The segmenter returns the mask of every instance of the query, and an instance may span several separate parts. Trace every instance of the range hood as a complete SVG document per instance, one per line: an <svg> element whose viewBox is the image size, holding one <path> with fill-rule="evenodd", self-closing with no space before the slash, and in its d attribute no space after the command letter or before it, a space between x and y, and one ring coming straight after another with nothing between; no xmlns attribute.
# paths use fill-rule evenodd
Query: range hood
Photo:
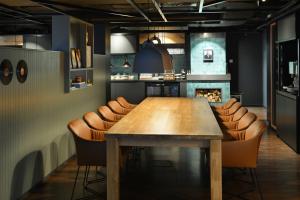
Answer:
<svg viewBox="0 0 300 200"><path fill-rule="evenodd" d="M156 40L158 40L158 44L154 44L153 42L153 38L145 41L142 45L141 49L137 53L135 57L133 69L134 74L135 73L163 73L166 71L170 72L173 68L172 62L172 58L165 47L161 44L161 42L157 37Z"/></svg>

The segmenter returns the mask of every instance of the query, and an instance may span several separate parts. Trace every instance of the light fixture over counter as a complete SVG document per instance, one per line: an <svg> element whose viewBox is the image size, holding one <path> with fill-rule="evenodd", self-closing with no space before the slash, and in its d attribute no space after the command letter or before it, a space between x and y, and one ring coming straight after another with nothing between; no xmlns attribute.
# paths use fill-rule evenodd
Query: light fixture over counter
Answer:
<svg viewBox="0 0 300 200"><path fill-rule="evenodd" d="M131 65L128 61L128 58L126 54L125 59L123 66L124 68L128 68L132 66Z"/></svg>
<svg viewBox="0 0 300 200"><path fill-rule="evenodd" d="M166 48L166 47L161 44L161 39L155 36L150 39L148 39L143 43L141 48L139 52L136 54L134 63L133 72L138 73L163 73L166 71L172 71L173 67L172 62L172 58ZM158 44L153 44L155 43L152 41L154 41Z"/></svg>

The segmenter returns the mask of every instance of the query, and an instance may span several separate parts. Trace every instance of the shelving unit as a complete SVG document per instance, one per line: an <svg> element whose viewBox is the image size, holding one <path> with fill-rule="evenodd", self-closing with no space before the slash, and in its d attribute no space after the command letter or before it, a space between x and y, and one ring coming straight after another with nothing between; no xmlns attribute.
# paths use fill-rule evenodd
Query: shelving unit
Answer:
<svg viewBox="0 0 300 200"><path fill-rule="evenodd" d="M92 24L86 22L76 18L65 15L61 15L57 16L52 16L52 49L55 50L64 52L64 76L65 84L64 88L65 92L68 92L89 87L93 85L93 65L94 43L94 28ZM72 65L72 49L79 49L80 55L79 59L76 59L76 65ZM78 78L79 76L83 83L84 87L80 88L74 88L73 84L76 78Z"/></svg>

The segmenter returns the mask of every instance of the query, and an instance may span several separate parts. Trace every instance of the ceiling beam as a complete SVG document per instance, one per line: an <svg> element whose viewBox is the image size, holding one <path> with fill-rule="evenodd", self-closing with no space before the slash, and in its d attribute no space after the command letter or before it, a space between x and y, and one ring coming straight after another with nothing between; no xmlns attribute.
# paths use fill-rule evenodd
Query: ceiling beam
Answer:
<svg viewBox="0 0 300 200"><path fill-rule="evenodd" d="M202 12L203 14L216 13L220 13L237 12L264 12L277 11L280 9L278 8L250 8L252 9L246 8L239 8L237 9L213 9L205 10ZM199 14L199 12L195 10L194 11L182 10L165 10L164 13L166 16L171 15L173 15L186 14L187 12L193 14Z"/></svg>
<svg viewBox="0 0 300 200"><path fill-rule="evenodd" d="M203 10L204 0L200 0L199 5L199 13L202 13Z"/></svg>
<svg viewBox="0 0 300 200"><path fill-rule="evenodd" d="M265 23L257 27L257 30L260 30L266 27L272 23L277 21L288 15L293 13L300 9L300 4L298 0L293 0L289 2L282 8L282 9L273 14L272 15L270 19Z"/></svg>
<svg viewBox="0 0 300 200"><path fill-rule="evenodd" d="M32 15L30 13L18 10L15 9L9 6L5 5L1 3L0 4L0 10L8 11L11 12L22 15L28 17L32 17Z"/></svg>
<svg viewBox="0 0 300 200"><path fill-rule="evenodd" d="M132 17L137 17L135 16L126 14L117 12L104 10L100 9L91 8L82 6L80 6L69 4L64 3L60 2L54 2L46 0L32 0L30 1L35 2L41 5L48 6L54 8L56 8L53 6L61 6L63 7L83 10L96 12L100 12L104 14L111 15L119 16L123 17L127 17L131 18Z"/></svg>
<svg viewBox="0 0 300 200"><path fill-rule="evenodd" d="M165 16L160 7L156 1L157 0L151 0L157 10L161 16L163 18L164 22L168 22L168 21Z"/></svg>
<svg viewBox="0 0 300 200"><path fill-rule="evenodd" d="M222 4L228 1L224 0L215 0L213 1L212 1L208 3L207 2L204 6L203 4L203 8L205 8L217 5L220 4Z"/></svg>
<svg viewBox="0 0 300 200"><path fill-rule="evenodd" d="M36 20L27 18L27 17L18 16L11 14L8 13L3 11L0 11L0 14L3 15L14 18L20 20L30 22L36 24L44 24L43 22Z"/></svg>
<svg viewBox="0 0 300 200"><path fill-rule="evenodd" d="M64 11L58 8L57 8L51 4L45 1L35 0L31 0L31 1L36 3L45 8L55 12L56 13L64 15L68 15L73 16L71 15L68 13L67 13Z"/></svg>
<svg viewBox="0 0 300 200"><path fill-rule="evenodd" d="M127 0L128 3L137 11L149 22L151 22L151 19L148 17L147 16L138 6L133 0Z"/></svg>

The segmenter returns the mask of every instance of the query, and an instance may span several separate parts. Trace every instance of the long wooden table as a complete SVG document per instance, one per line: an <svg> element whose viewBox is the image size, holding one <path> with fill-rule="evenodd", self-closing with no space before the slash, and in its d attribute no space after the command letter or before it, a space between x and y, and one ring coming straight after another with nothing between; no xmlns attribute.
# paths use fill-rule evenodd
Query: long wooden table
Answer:
<svg viewBox="0 0 300 200"><path fill-rule="evenodd" d="M106 135L107 147L107 200L120 200L119 163L119 150L120 146L173 146L196 147L206 147L210 148L210 159L211 199L216 200L222 199L222 182L221 149L221 140L223 136L222 132L208 103L206 99L202 98L148 97L109 130Z"/></svg>

